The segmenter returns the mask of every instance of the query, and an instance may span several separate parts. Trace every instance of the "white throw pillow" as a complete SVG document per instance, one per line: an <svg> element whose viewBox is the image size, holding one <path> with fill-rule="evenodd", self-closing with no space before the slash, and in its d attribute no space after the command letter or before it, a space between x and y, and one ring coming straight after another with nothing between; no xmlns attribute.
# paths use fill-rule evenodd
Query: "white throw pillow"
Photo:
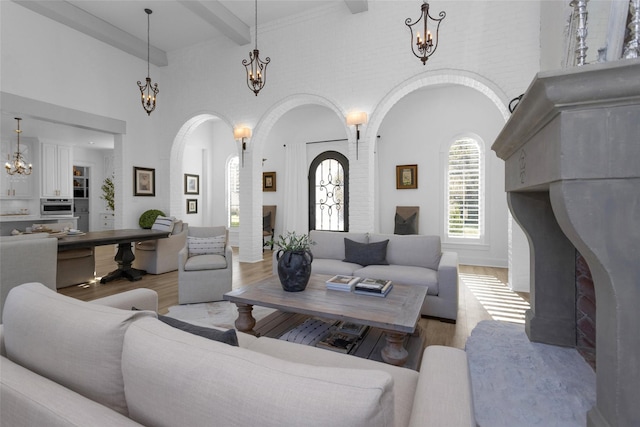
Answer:
<svg viewBox="0 0 640 427"><path fill-rule="evenodd" d="M174 219L170 217L168 217L158 216L152 226L152 230L163 231L165 231L171 233L174 227Z"/></svg>
<svg viewBox="0 0 640 427"><path fill-rule="evenodd" d="M219 236L202 238L189 236L187 239L189 256L189 257L197 255L214 254L221 255L225 255L225 250L226 236L223 235Z"/></svg>

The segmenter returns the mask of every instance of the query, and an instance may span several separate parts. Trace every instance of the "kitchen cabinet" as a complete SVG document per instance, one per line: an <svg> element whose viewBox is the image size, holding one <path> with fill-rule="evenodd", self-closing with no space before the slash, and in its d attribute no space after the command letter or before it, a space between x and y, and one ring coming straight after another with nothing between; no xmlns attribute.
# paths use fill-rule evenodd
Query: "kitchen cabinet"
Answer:
<svg viewBox="0 0 640 427"><path fill-rule="evenodd" d="M113 213L101 213L100 216L99 229L102 230L109 230L114 229L114 222L115 222Z"/></svg>
<svg viewBox="0 0 640 427"><path fill-rule="evenodd" d="M72 147L70 146L46 143L41 143L42 180L41 187L41 197L46 198L73 198L73 176L72 153Z"/></svg>
<svg viewBox="0 0 640 427"><path fill-rule="evenodd" d="M27 175L19 175L21 174L9 175L3 167L0 173L0 199L30 199L33 197L34 179L35 174ZM14 154L17 148L15 143L7 141L1 143L1 149L2 167L7 162L12 162L14 158ZM26 162L33 162L33 144L23 138L20 144L20 150Z"/></svg>
<svg viewBox="0 0 640 427"><path fill-rule="evenodd" d="M89 168L80 166L73 166L73 195L74 199L83 198L81 199L89 198Z"/></svg>

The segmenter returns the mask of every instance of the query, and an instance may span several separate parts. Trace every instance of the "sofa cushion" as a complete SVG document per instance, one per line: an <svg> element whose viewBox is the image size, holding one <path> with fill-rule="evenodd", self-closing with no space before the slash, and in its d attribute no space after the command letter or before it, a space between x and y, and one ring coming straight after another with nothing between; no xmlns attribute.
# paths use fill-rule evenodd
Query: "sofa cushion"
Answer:
<svg viewBox="0 0 640 427"><path fill-rule="evenodd" d="M164 323L180 330L199 336L231 345L238 346L238 340L235 329L231 329L224 331L217 329L209 328L196 325L179 320L168 316L158 315L158 319Z"/></svg>
<svg viewBox="0 0 640 427"><path fill-rule="evenodd" d="M121 367L121 358L124 336L127 329L134 321L142 317L155 317L155 313L144 311L128 311L80 301L57 293L38 283L27 283L12 289L6 301L3 314L3 331L7 358L84 396L126 415L127 411Z"/></svg>
<svg viewBox="0 0 640 427"><path fill-rule="evenodd" d="M393 426L394 411L393 380L389 374L383 371L318 367L282 360L242 348L230 346L176 330L155 319L143 319L136 322L127 330L123 351L123 373L127 400L131 418L144 425L165 426L188 425L258 425L262 427L302 425L309 426Z"/></svg>
<svg viewBox="0 0 640 427"><path fill-rule="evenodd" d="M99 426L140 426L136 422L57 383L35 373L3 357L0 361L2 372L0 379L2 414L0 422L4 426L35 426L58 427Z"/></svg>
<svg viewBox="0 0 640 427"><path fill-rule="evenodd" d="M371 242L377 242L389 240L387 251L387 260L389 264L396 265L414 266L430 268L437 271L440 260L441 252L440 236L426 235L395 235L373 234L369 237Z"/></svg>
<svg viewBox="0 0 640 427"><path fill-rule="evenodd" d="M248 344L248 349L264 354L290 361L302 361L306 364L318 366L367 370L369 369L385 371L392 376L394 384L393 388L394 400L394 426L407 426L413 409L413 403L419 375L417 371L362 358L338 353L309 346L296 344L276 339L265 337L261 337Z"/></svg>
<svg viewBox="0 0 640 427"><path fill-rule="evenodd" d="M221 236L209 237L196 237L188 236L187 241L189 257L197 255L224 255L225 252L226 236L222 235Z"/></svg>
<svg viewBox="0 0 640 427"><path fill-rule="evenodd" d="M362 243L356 242L347 238L344 238L345 254L345 259L342 261L359 264L364 266L371 265L386 265L390 264L386 261L388 240L371 243Z"/></svg>
<svg viewBox="0 0 640 427"><path fill-rule="evenodd" d="M184 268L185 271L214 270L217 269L223 269L227 267L227 261L225 257L221 255L199 255L195 256L189 257L185 263Z"/></svg>
<svg viewBox="0 0 640 427"><path fill-rule="evenodd" d="M418 286L428 286L427 295L439 295L438 276L436 271L422 267L395 265L381 266L375 265L371 265L355 270L353 275L363 277L382 279L404 284Z"/></svg>
<svg viewBox="0 0 640 427"><path fill-rule="evenodd" d="M311 246L311 251L313 254L314 258L343 260L345 257L345 253L344 238L348 238L354 241L362 243L368 243L368 234L364 233L351 233L313 230L309 234L310 238L315 244Z"/></svg>
<svg viewBox="0 0 640 427"><path fill-rule="evenodd" d="M352 275L355 270L362 268L363 267L359 264L345 262L341 260L329 259L314 258L314 259L311 265L312 269L312 274L323 274L334 275L338 274L347 275Z"/></svg>

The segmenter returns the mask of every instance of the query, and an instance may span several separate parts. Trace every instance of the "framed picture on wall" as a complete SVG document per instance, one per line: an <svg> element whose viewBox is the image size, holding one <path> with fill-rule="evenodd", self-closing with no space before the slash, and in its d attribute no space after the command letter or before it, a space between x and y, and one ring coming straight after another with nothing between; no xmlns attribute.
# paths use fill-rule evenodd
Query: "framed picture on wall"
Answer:
<svg viewBox="0 0 640 427"><path fill-rule="evenodd" d="M263 172L263 192L275 192L276 190L276 172Z"/></svg>
<svg viewBox="0 0 640 427"><path fill-rule="evenodd" d="M134 196L155 196L155 169L150 168L136 167L134 165Z"/></svg>
<svg viewBox="0 0 640 427"><path fill-rule="evenodd" d="M418 170L417 165L397 165L396 168L396 189L417 189L418 175Z"/></svg>
<svg viewBox="0 0 640 427"><path fill-rule="evenodd" d="M186 212L188 214L197 214L198 210L197 208L198 200L196 199L187 199L186 201L187 205Z"/></svg>
<svg viewBox="0 0 640 427"><path fill-rule="evenodd" d="M184 194L192 194L199 195L199 175L189 174L184 174Z"/></svg>

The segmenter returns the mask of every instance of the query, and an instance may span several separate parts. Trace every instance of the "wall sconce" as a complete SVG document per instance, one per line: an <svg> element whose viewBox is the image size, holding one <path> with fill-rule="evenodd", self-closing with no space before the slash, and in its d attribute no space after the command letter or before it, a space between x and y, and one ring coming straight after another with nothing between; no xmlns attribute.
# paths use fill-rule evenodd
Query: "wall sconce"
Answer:
<svg viewBox="0 0 640 427"><path fill-rule="evenodd" d="M242 147L241 145L242 151L242 167L244 167L244 153L246 149L246 139L251 137L252 133L251 129L246 127L242 127L240 128L235 128L234 131L234 139L243 141L242 142Z"/></svg>
<svg viewBox="0 0 640 427"><path fill-rule="evenodd" d="M367 123L367 114L364 112L354 112L348 114L346 120L348 126L356 125L356 159L358 159L358 146L360 133L359 126Z"/></svg>

